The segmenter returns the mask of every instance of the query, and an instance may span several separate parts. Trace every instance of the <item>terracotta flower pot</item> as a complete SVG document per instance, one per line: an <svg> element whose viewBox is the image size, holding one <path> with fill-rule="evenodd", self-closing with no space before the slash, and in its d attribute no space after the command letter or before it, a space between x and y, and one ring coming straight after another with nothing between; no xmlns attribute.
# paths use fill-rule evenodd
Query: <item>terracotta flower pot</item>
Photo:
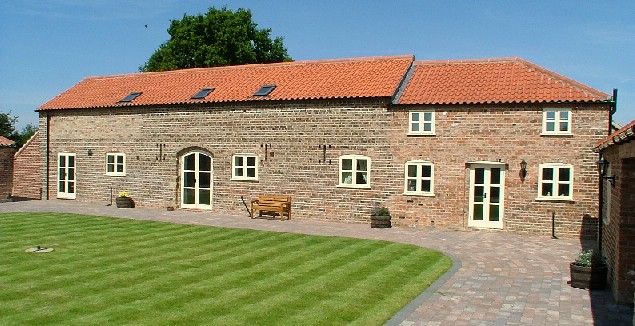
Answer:
<svg viewBox="0 0 635 326"><path fill-rule="evenodd" d="M604 265L597 265L590 267L581 266L570 263L571 281L571 286L576 288L593 289L601 289L605 287L607 282L607 267Z"/></svg>

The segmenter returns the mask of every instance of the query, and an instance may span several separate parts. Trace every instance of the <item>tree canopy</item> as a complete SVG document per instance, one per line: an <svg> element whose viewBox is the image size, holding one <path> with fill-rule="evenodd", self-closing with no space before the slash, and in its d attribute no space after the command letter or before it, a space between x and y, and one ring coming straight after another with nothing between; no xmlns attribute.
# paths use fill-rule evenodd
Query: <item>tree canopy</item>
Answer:
<svg viewBox="0 0 635 326"><path fill-rule="evenodd" d="M7 138L11 139L15 131L15 127L14 127L17 120L17 117L13 117L8 113L1 113L0 111L0 136L3 136Z"/></svg>
<svg viewBox="0 0 635 326"><path fill-rule="evenodd" d="M282 37L270 38L271 29L258 29L257 24L252 21L252 15L250 10L241 8L234 12L225 7L218 9L211 7L205 15L189 15L185 14L181 20L172 20L168 32L171 38L160 46L144 65L139 68L142 72L155 71L162 71L189 68L223 66L256 63L269 63L287 61L293 61L288 55Z"/></svg>
<svg viewBox="0 0 635 326"><path fill-rule="evenodd" d="M18 119L16 116L12 116L10 112L6 113L0 112L0 136L3 136L14 141L17 148L19 148L31 138L31 137L38 129L37 127L31 124L27 124L21 131L15 130L15 125Z"/></svg>

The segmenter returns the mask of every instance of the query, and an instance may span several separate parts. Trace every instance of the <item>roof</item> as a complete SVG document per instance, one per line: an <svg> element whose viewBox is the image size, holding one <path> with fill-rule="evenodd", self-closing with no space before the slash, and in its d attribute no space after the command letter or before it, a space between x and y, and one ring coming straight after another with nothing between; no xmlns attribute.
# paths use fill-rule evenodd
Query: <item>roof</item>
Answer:
<svg viewBox="0 0 635 326"><path fill-rule="evenodd" d="M331 60L303 61L269 64L260 64L207 68L198 68L161 72L138 73L112 76L86 78L38 108L40 110L157 105L254 101L324 99L388 97L392 98L403 80L414 59L412 55L403 56L375 57ZM253 96L264 85L276 85L275 89L267 96ZM212 92L203 99L192 99L202 88L215 88ZM122 99L134 92L141 92L139 96L131 101L121 103Z"/></svg>
<svg viewBox="0 0 635 326"><path fill-rule="evenodd" d="M628 124L620 129L612 133L612 134L601 140L596 144L596 150L602 150L606 148L611 146L629 142L635 139L635 119Z"/></svg>
<svg viewBox="0 0 635 326"><path fill-rule="evenodd" d="M0 136L0 147L7 146L12 146L16 143L14 141L7 138L3 136Z"/></svg>
<svg viewBox="0 0 635 326"><path fill-rule="evenodd" d="M396 100L396 104L483 104L506 103L538 103L561 102L599 102L609 100L609 95L596 90L519 58L498 58L496 59L441 61L415 61L414 66L414 71L400 97Z"/></svg>

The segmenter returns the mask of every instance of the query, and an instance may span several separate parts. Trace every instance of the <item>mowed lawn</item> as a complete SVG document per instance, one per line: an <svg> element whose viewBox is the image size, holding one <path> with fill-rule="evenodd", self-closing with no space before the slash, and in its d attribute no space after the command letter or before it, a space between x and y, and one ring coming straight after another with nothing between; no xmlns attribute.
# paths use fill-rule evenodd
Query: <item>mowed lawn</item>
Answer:
<svg viewBox="0 0 635 326"><path fill-rule="evenodd" d="M244 325L379 325L385 322L451 267L451 260L439 252L409 245L378 241L211 227L56 213L0 213L0 325L72 324L117 324L154 325L177 324ZM39 245L54 248L52 253L26 253L25 249Z"/></svg>

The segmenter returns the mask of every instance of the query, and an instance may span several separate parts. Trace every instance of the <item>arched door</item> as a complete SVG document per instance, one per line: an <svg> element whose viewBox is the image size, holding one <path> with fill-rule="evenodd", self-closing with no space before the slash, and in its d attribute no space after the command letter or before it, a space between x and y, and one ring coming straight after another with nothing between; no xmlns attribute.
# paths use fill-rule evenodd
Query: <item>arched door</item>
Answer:
<svg viewBox="0 0 635 326"><path fill-rule="evenodd" d="M195 151L187 153L182 157L181 164L181 208L211 208L212 200L212 180L213 176L212 161L212 157L202 152Z"/></svg>

